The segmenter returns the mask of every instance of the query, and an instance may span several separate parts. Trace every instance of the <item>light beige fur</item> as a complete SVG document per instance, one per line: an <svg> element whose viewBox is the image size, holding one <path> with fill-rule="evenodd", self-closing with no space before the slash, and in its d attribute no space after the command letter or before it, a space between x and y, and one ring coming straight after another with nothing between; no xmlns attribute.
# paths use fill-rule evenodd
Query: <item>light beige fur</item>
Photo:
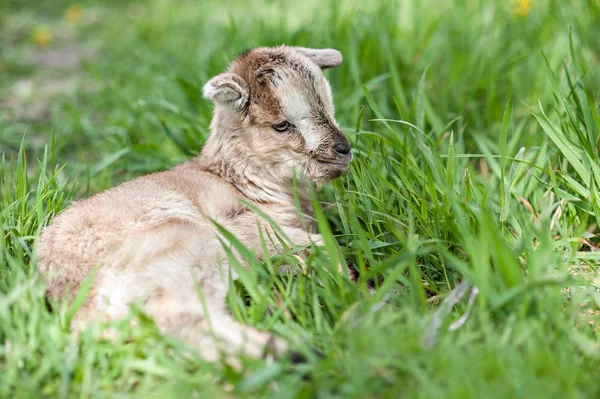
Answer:
<svg viewBox="0 0 600 399"><path fill-rule="evenodd" d="M199 156L168 171L140 177L73 204L56 218L42 233L38 247L38 268L48 282L48 293L52 298L66 297L69 301L92 270L97 270L88 296L72 325L77 329L92 321L117 319L124 316L133 302L139 303L164 333L180 337L210 360L218 359L223 352L230 360L242 354L254 357L261 357L267 352L280 354L287 350L286 341L235 321L226 310L226 294L228 287L228 258L214 221L231 232L249 248L260 254L260 228L265 237L274 236L268 224L245 206L243 201L258 207L279 225L294 244L303 245L320 241L320 237L312 232L313 226L303 224L294 204L293 176L300 178L299 191L303 212L310 212L307 190L311 181L324 182L340 176L352 158L349 143L335 122L330 88L320 69L341 64L341 54L335 50L317 50L282 46L274 48L257 48L240 55L225 72L211 79L203 89L204 96L214 102L215 106L210 136ZM269 256L282 250L276 240L267 240Z"/></svg>

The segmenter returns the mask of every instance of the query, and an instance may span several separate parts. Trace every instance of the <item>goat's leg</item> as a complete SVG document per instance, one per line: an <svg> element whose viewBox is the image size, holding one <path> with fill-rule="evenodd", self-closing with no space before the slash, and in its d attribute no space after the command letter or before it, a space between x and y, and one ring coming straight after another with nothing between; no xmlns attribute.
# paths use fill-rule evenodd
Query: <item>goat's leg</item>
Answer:
<svg viewBox="0 0 600 399"><path fill-rule="evenodd" d="M149 297L144 306L144 310L154 319L162 333L179 338L191 347L195 348L204 359L211 361L217 360L224 356L223 360L235 367L240 365L240 356L246 356L256 358L261 358L270 354L277 356L287 351L288 344L282 339L236 321L225 310L226 283L218 281L211 281L210 287L200 287L202 300L199 296L195 286L178 287L167 290L163 288L157 290Z"/></svg>
<svg viewBox="0 0 600 399"><path fill-rule="evenodd" d="M229 315L224 313L213 313L213 314L180 324L176 335L190 346L197 349L203 357L209 360L217 360L223 354L225 361L234 366L240 366L240 356L246 356L254 358L263 358L269 355L278 356L287 351L287 344L281 339L269 334L238 322Z"/></svg>

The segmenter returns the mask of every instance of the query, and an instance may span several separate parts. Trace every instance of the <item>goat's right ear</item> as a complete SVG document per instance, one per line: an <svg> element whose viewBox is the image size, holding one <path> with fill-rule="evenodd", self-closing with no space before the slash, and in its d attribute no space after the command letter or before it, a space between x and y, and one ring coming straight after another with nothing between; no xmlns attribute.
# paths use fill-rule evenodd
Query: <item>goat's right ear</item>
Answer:
<svg viewBox="0 0 600 399"><path fill-rule="evenodd" d="M342 54L338 50L332 49L316 49L300 47L295 47L295 49L313 61L318 66L323 69L329 68L333 68L341 65L342 61Z"/></svg>
<svg viewBox="0 0 600 399"><path fill-rule="evenodd" d="M217 104L222 104L227 105L234 109L240 109L244 107L248 100L249 91L247 83L237 74L229 72L225 72L214 77L207 82L203 88L203 96Z"/></svg>

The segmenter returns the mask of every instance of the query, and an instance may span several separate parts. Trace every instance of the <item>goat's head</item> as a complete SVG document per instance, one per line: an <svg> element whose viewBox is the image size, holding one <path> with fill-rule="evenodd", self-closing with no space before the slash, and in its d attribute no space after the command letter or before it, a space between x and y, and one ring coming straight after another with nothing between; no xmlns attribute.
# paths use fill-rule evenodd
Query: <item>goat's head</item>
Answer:
<svg viewBox="0 0 600 399"><path fill-rule="evenodd" d="M282 46L273 48L256 48L242 54L232 62L227 71L212 78L203 88L203 95L215 103L215 115L213 119L213 130L225 132L225 140L229 134L246 145L255 160L275 171L283 178L288 178L297 173L305 176L314 181L325 181L338 177L344 172L352 158L350 143L338 126L335 120L331 89L321 69L339 66L343 60L339 51L331 49L312 49Z"/></svg>

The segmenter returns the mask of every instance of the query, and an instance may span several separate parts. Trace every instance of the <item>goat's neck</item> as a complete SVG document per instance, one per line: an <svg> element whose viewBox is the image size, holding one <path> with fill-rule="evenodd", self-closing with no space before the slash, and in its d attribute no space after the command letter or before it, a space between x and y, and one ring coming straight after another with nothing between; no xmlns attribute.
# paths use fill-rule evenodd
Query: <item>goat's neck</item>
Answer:
<svg viewBox="0 0 600 399"><path fill-rule="evenodd" d="M201 153L196 161L202 169L218 176L232 184L244 197L252 202L278 207L289 208L295 207L295 189L304 213L310 213L310 201L308 193L308 183L298 180L295 186L292 178L286 179L281 177L281 173L276 169L277 165L266 165L262 164L243 141L234 134L219 134L220 129L213 132L205 144Z"/></svg>

